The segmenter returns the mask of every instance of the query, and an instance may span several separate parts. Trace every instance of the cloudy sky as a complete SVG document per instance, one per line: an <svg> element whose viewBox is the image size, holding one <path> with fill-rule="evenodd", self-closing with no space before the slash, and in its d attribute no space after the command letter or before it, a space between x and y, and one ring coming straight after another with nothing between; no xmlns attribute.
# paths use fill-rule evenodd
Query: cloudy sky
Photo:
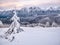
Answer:
<svg viewBox="0 0 60 45"><path fill-rule="evenodd" d="M17 7L22 7L26 5L38 5L39 3L39 5L51 3L52 4L60 4L60 0L0 0L0 7L9 7L7 8L11 7L11 8L16 6Z"/></svg>

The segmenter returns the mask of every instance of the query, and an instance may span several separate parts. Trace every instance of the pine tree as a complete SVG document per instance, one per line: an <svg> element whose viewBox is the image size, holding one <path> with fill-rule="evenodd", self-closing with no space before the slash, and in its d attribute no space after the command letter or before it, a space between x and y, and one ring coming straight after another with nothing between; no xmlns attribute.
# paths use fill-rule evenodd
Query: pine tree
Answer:
<svg viewBox="0 0 60 45"><path fill-rule="evenodd" d="M13 21L9 28L4 34L5 35L1 36L0 37L7 39L11 41L15 38L14 37L12 34L14 34L18 33L22 31L24 31L24 30L20 28L20 23L18 21L20 20L19 17L17 17L16 11L14 11L14 15L11 19L12 21L13 19Z"/></svg>
<svg viewBox="0 0 60 45"><path fill-rule="evenodd" d="M0 19L0 25L3 25L2 21Z"/></svg>

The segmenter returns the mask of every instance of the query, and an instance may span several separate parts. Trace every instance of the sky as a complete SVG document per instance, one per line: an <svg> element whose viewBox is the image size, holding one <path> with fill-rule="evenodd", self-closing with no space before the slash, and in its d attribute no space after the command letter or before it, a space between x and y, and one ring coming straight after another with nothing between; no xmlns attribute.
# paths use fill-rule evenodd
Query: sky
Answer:
<svg viewBox="0 0 60 45"><path fill-rule="evenodd" d="M28 5L37 5L48 4L48 3L53 4L60 4L60 0L0 0L0 8L3 7L11 8L16 7L22 7Z"/></svg>

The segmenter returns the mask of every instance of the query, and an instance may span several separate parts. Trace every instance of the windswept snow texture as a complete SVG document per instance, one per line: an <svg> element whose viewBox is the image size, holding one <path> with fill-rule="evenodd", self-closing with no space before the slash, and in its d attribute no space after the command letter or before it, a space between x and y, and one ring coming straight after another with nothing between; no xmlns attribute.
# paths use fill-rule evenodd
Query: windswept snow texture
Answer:
<svg viewBox="0 0 60 45"><path fill-rule="evenodd" d="M14 35L15 37L14 41L10 42L8 40L0 38L0 45L60 45L60 27L55 27L57 28L53 27L49 28L51 27L47 28L37 27L21 27L24 31L25 32L21 32L19 33ZM1 34L7 30L9 28L0 28L0 34Z"/></svg>

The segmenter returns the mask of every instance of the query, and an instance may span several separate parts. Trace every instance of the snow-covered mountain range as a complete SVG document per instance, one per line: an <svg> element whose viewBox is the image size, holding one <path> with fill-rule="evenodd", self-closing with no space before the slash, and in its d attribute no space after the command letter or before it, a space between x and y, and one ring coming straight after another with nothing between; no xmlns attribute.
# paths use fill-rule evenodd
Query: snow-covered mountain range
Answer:
<svg viewBox="0 0 60 45"><path fill-rule="evenodd" d="M37 24L38 23L39 26L39 23L40 23L40 26L43 25L45 27L48 24L48 26L50 27L50 26L60 26L60 6L57 6L57 7L47 7L47 8L42 8L39 6L38 8L37 6L31 6L31 7L24 7L20 9L16 9L17 10L17 14L19 17L21 17L21 22L20 22L23 25ZM12 16L15 14L13 13L14 9L11 9L11 10L4 10L4 11L0 11L0 19L3 23L5 23L5 24L10 24L12 21L10 20ZM47 23L47 22L49 22ZM8 20L7 19L8 19ZM49 24L48 23L49 23Z"/></svg>

